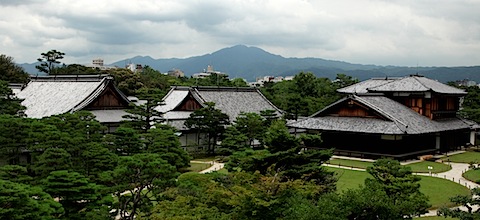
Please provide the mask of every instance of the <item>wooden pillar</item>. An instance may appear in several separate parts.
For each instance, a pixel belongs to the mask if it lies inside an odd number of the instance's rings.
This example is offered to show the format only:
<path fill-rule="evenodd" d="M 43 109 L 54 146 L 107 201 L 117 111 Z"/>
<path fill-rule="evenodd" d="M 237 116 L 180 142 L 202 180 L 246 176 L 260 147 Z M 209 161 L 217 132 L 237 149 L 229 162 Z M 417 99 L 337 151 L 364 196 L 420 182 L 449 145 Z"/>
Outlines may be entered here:
<path fill-rule="evenodd" d="M 436 139 L 435 143 L 435 147 L 437 151 L 439 151 L 441 147 L 441 138 L 440 133 L 436 133 L 435 136 L 435 141 Z"/>
<path fill-rule="evenodd" d="M 181 134 L 185 137 L 185 146 L 188 146 L 188 133 L 183 133 L 185 134 Z"/>
<path fill-rule="evenodd" d="M 476 132 L 475 130 L 471 130 L 470 133 L 470 142 L 468 142 L 472 145 L 476 145 Z"/>

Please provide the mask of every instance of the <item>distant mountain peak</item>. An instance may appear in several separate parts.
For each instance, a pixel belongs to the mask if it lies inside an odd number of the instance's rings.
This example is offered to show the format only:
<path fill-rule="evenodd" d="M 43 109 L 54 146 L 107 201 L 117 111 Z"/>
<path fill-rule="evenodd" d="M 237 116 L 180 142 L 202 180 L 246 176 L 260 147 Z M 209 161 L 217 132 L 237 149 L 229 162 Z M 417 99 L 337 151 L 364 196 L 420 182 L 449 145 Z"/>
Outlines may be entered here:
<path fill-rule="evenodd" d="M 188 76 L 201 71 L 209 65 L 213 66 L 215 70 L 227 73 L 232 78 L 238 77 L 253 81 L 258 77 L 269 76 L 291 76 L 301 72 L 311 72 L 320 77 L 327 77 L 331 79 L 335 79 L 336 75 L 340 73 L 349 75 L 358 79 L 362 80 L 374 77 L 397 76 L 402 76 L 412 74 L 412 69 L 407 67 L 393 66 L 384 66 L 353 64 L 341 61 L 326 60 L 319 58 L 285 58 L 279 55 L 276 55 L 257 47 L 240 44 L 224 48 L 208 54 L 186 58 L 155 59 L 149 56 L 137 56 L 109 64 L 113 66 L 124 66 L 130 63 L 142 65 L 147 65 L 154 69 L 164 72 L 174 69 L 180 69 Z M 480 82 L 480 65 L 468 68 L 464 67 L 453 67 L 449 68 L 435 67 L 417 67 L 415 71 L 430 78 L 445 82 L 466 79 L 466 78 Z M 35 68 L 35 64 L 22 64 L 26 71 L 32 74 L 37 74 L 38 72 Z"/>
<path fill-rule="evenodd" d="M 230 47 L 224 48 L 212 53 L 211 55 L 215 56 L 216 55 L 232 57 L 236 58 L 249 59 L 255 59 L 258 61 L 262 61 L 262 59 L 272 60 L 271 59 L 283 58 L 282 56 L 273 54 L 266 51 L 258 47 L 250 46 L 248 46 L 240 44 L 241 45 L 237 45 Z"/>

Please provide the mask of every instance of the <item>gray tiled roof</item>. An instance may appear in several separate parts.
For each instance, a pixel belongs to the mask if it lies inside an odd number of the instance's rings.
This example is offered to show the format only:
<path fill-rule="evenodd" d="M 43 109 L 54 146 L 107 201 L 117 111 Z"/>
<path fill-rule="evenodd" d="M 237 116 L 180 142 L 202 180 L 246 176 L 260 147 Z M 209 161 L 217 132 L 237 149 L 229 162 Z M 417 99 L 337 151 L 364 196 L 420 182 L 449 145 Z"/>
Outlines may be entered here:
<path fill-rule="evenodd" d="M 433 91 L 438 93 L 447 94 L 458 94 L 463 95 L 467 93 L 464 90 L 458 89 L 454 87 L 446 85 L 442 83 L 425 77 L 417 76 L 408 76 L 410 77 L 405 77 L 385 84 L 374 87 L 368 88 L 369 91 L 378 92 L 394 92 L 398 91 L 405 92 L 414 92 L 421 91 L 419 92 Z"/>
<path fill-rule="evenodd" d="M 368 80 L 367 80 L 354 84 L 353 85 L 338 89 L 337 91 L 341 93 L 356 94 L 361 94 L 368 93 L 368 89 L 374 87 L 388 83 L 398 79 L 399 78 L 373 78 Z"/>
<path fill-rule="evenodd" d="M 254 88 L 222 88 L 216 89 L 210 88 L 201 87 L 194 89 L 200 97 L 207 102 L 214 102 L 216 108 L 229 115 L 231 122 L 242 112 L 248 112 L 259 113 L 265 110 L 275 110 L 280 115 L 280 110 L 269 101 L 262 95 L 258 89 Z"/>
<path fill-rule="evenodd" d="M 180 119 L 182 120 L 169 120 L 165 121 L 165 123 L 175 128 L 180 131 L 190 130 L 183 124 L 185 123 L 185 119 Z"/>
<path fill-rule="evenodd" d="M 86 99 L 96 90 L 104 84 L 103 80 L 99 81 L 72 82 L 68 81 L 40 81 L 32 80 L 22 91 L 18 92 L 17 97 L 24 100 L 22 103 L 26 108 L 25 112 L 28 117 L 33 118 L 41 118 L 73 111 L 76 107 Z"/>
<path fill-rule="evenodd" d="M 19 99 L 23 99 L 22 104 L 26 107 L 25 114 L 31 118 L 41 118 L 59 114 L 81 110 L 94 100 L 114 79 L 110 77 L 97 75 L 91 76 L 73 76 L 58 76 L 36 77 L 32 78 L 30 82 L 22 90 L 17 92 L 16 95 Z M 127 98 L 122 94 L 121 94 L 124 99 L 129 102 Z"/>
<path fill-rule="evenodd" d="M 9 83 L 8 87 L 11 89 L 13 94 L 16 95 L 22 90 L 25 85 L 21 83 Z"/>
<path fill-rule="evenodd" d="M 172 110 L 180 104 L 187 96 L 190 90 L 186 89 L 171 89 L 165 97 L 164 96 L 163 103 L 165 105 L 161 105 L 156 108 L 157 111 L 162 112 L 167 112 Z"/>
<path fill-rule="evenodd" d="M 184 119 L 188 118 L 193 111 L 171 111 L 164 113 L 163 116 L 166 119 L 174 119 L 172 120 L 180 119 Z"/>
<path fill-rule="evenodd" d="M 202 105 L 206 102 L 214 102 L 216 108 L 229 115 L 231 122 L 242 112 L 250 112 L 259 113 L 264 110 L 275 110 L 277 114 L 281 114 L 281 110 L 279 109 L 264 97 L 258 89 L 254 88 L 214 87 L 173 87 L 164 98 L 165 105 L 160 106 L 156 109 L 162 112 L 166 112 L 165 119 L 178 119 L 182 117 L 188 118 L 188 117 L 191 112 L 183 113 L 179 111 L 169 112 L 179 105 L 188 95 L 189 93 Z"/>
<path fill-rule="evenodd" d="M 131 113 L 127 113 L 125 110 L 121 109 L 114 109 L 112 110 L 90 110 L 90 111 L 96 118 L 96 120 L 102 123 L 118 123 L 122 121 L 126 120 L 126 119 L 122 117 Z"/>
<path fill-rule="evenodd" d="M 382 96 L 359 96 L 353 95 L 337 102 L 316 113 L 312 116 L 306 119 L 295 122 L 289 123 L 290 127 L 306 129 L 353 132 L 364 133 L 391 134 L 415 134 L 430 133 L 451 130 L 468 129 L 477 124 L 457 118 L 453 118 L 435 121 L 430 119 L 395 101 Z M 349 99 L 353 99 L 367 106 L 386 118 L 386 120 L 374 118 L 354 117 L 345 117 L 322 115 L 326 110 Z"/>
<path fill-rule="evenodd" d="M 453 87 L 449 86 L 437 81 L 425 77 L 413 75 L 409 76 L 400 78 L 375 78 L 363 81 L 350 86 L 339 89 L 337 91 L 342 93 L 357 94 L 376 92 L 376 93 L 380 92 L 424 92 L 431 91 L 439 93 L 446 94 L 464 95 L 467 93 L 463 90 Z"/>

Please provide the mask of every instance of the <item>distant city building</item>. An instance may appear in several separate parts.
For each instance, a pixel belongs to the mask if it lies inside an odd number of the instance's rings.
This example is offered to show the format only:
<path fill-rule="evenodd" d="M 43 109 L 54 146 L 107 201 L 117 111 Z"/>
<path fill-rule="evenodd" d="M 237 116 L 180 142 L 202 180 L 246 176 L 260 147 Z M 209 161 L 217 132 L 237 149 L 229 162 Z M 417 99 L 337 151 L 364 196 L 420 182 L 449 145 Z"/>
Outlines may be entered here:
<path fill-rule="evenodd" d="M 92 68 L 97 69 L 103 70 L 114 69 L 118 67 L 110 66 L 105 66 L 104 64 L 104 60 L 101 58 L 97 58 L 93 59 L 91 64 L 88 64 L 84 66 Z"/>
<path fill-rule="evenodd" d="M 135 73 L 138 72 L 142 72 L 143 70 L 143 66 L 141 64 L 137 64 L 131 63 L 126 65 L 126 69 L 128 69 Z"/>
<path fill-rule="evenodd" d="M 100 58 L 96 58 L 98 59 L 93 59 L 92 64 L 94 65 L 103 66 L 104 64 L 104 60 Z"/>
<path fill-rule="evenodd" d="M 455 84 L 459 86 L 466 86 L 468 87 L 473 86 L 477 86 L 477 83 L 476 82 L 472 80 L 465 79 L 463 80 L 455 81 Z"/>
<path fill-rule="evenodd" d="M 185 73 L 184 75 L 184 72 L 178 69 L 172 69 L 174 70 L 169 70 L 167 73 L 167 75 L 179 78 L 180 77 L 184 77 Z"/>
<path fill-rule="evenodd" d="M 250 86 L 255 87 L 263 87 L 265 83 L 270 82 L 274 82 L 272 83 L 279 82 L 287 80 L 293 80 L 293 77 L 295 76 L 288 76 L 284 77 L 280 76 L 265 76 L 263 77 L 257 77 L 255 82 L 253 82 L 249 83 Z"/>
<path fill-rule="evenodd" d="M 224 76 L 226 78 L 229 76 L 225 73 L 220 72 L 218 71 L 214 71 L 213 66 L 209 65 L 208 64 L 207 69 L 200 73 L 196 73 L 191 76 L 194 78 L 206 78 L 213 74 L 215 74 L 219 76 Z"/>

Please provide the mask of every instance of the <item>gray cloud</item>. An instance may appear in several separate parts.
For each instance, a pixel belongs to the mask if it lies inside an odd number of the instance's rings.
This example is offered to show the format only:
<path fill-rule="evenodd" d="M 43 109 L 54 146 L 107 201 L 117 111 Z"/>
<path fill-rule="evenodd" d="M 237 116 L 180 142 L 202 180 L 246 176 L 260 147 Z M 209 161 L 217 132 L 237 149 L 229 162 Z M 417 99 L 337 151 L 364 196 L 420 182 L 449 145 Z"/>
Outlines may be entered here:
<path fill-rule="evenodd" d="M 156 58 L 185 57 L 209 53 L 224 47 L 240 44 L 256 46 L 286 57 L 317 57 L 358 63 L 388 65 L 432 65 L 439 66 L 478 65 L 480 58 L 480 15 L 477 11 L 480 6 L 480 2 L 466 0 L 448 1 L 419 0 L 415 1 L 353 1 L 287 0 L 283 1 L 263 0 L 243 0 L 235 1 L 213 0 L 194 1 L 154 0 L 120 1 L 116 0 L 48 1 L 31 0 L 15 1 L 8 0 L 0 2 L 0 53 L 14 57 L 17 62 L 34 62 L 39 53 L 52 49 L 62 50 L 67 54 L 66 61 L 86 63 L 95 57 L 101 57 L 110 62 L 136 55 L 149 55 Z"/>
<path fill-rule="evenodd" d="M 0 2 L 0 6 L 15 6 L 26 5 L 31 4 L 37 2 L 41 2 L 41 0 L 3 0 L 1 1 Z"/>

